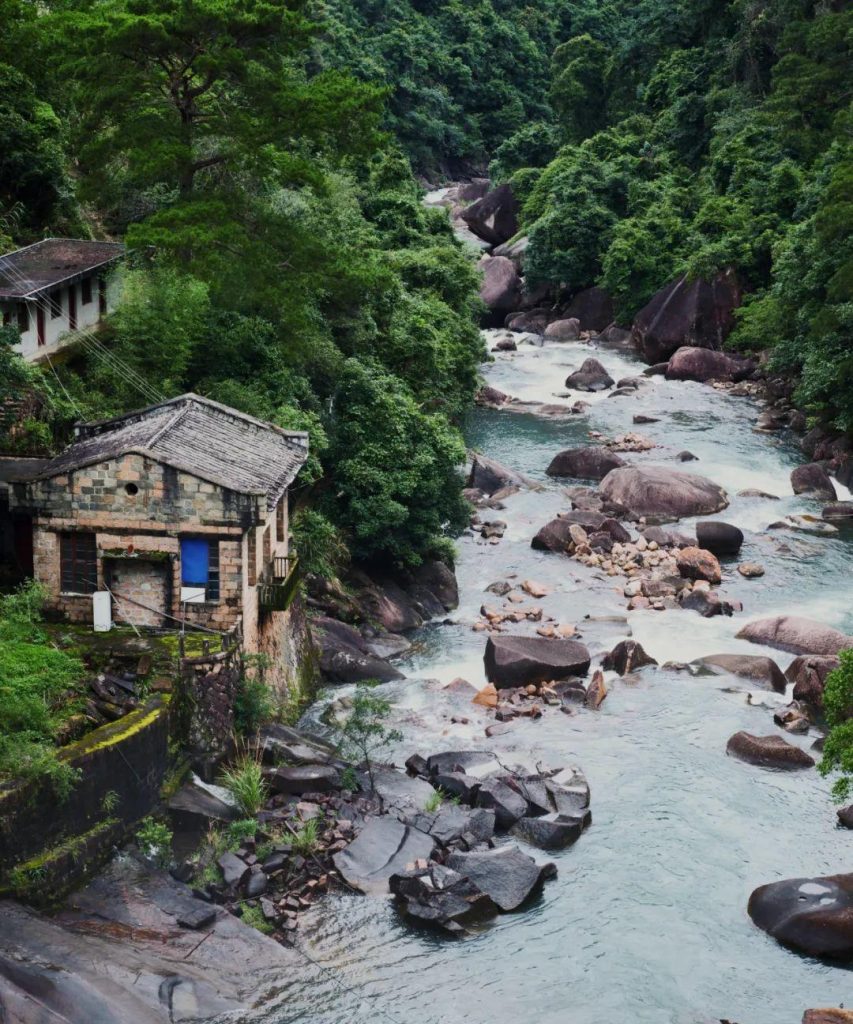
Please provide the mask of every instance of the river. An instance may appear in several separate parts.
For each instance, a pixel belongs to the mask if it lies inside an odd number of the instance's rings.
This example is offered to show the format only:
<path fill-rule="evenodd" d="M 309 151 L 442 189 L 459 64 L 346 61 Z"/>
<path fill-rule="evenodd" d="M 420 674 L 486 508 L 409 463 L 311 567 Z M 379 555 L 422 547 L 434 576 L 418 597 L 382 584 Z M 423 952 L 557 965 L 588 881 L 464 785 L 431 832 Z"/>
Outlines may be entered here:
<path fill-rule="evenodd" d="M 699 384 L 668 382 L 657 376 L 632 397 L 593 397 L 588 414 L 553 420 L 522 412 L 477 410 L 466 427 L 469 445 L 543 482 L 543 491 L 521 491 L 496 515 L 509 524 L 503 540 L 493 546 L 468 533 L 457 542 L 460 606 L 451 623 L 425 626 L 403 668 L 410 678 L 382 688 L 395 699 L 395 723 L 405 734 L 394 758 L 461 747 L 500 749 L 504 760 L 581 765 L 591 785 L 593 824 L 577 844 L 553 857 L 560 872 L 533 905 L 461 941 L 410 929 L 386 899 L 331 896 L 301 925 L 300 947 L 315 961 L 296 977 L 279 979 L 280 998 L 251 1021 L 324 1024 L 516 1024 L 691 1024 L 724 1018 L 743 1024 L 796 1024 L 807 1006 L 853 1004 L 853 972 L 788 952 L 752 924 L 745 909 L 753 887 L 781 878 L 852 870 L 852 834 L 836 828 L 829 782 L 815 772 L 770 772 L 726 757 L 726 741 L 735 731 L 776 732 L 768 706 L 780 698 L 762 691 L 751 705 L 743 680 L 650 668 L 633 685 L 608 675 L 609 694 L 600 711 L 567 716 L 551 708 L 540 721 L 517 720 L 503 736 L 484 740 L 485 713 L 440 688 L 457 675 L 482 685 L 484 636 L 471 628 L 493 580 L 534 578 L 554 588 L 539 604 L 561 622 L 575 622 L 594 655 L 632 633 L 660 663 L 722 652 L 770 653 L 784 669 L 792 657 L 733 639 L 743 621 L 768 614 L 797 613 L 852 632 L 853 531 L 826 538 L 766 528 L 785 513 L 817 510 L 815 503 L 791 495 L 789 470 L 804 459 L 792 437 L 754 433 L 758 405 Z M 589 442 L 590 429 L 611 436 L 635 429 L 660 445 L 651 452 L 622 457 L 700 472 L 727 488 L 732 505 L 718 517 L 741 526 L 747 537 L 739 559 L 760 561 L 768 570 L 762 580 L 742 580 L 732 563 L 724 566 L 723 595 L 743 600 L 743 613 L 708 620 L 685 610 L 627 612 L 620 583 L 563 556 L 532 551 L 529 540 L 556 512 L 570 507 L 560 485 L 542 472 L 558 449 Z M 526 401 L 570 404 L 579 394 L 561 398 L 564 376 L 594 353 L 616 380 L 642 369 L 631 352 L 573 343 L 523 346 L 483 367 L 487 382 Z M 736 497 L 746 487 L 780 495 L 779 500 Z M 659 417 L 655 424 L 631 427 L 636 411 Z M 687 448 L 700 460 L 681 468 L 674 456 Z M 450 723 L 451 714 L 468 716 L 469 725 Z M 815 733 L 792 741 L 809 748 Z M 307 717 L 317 723 L 322 700 Z"/>

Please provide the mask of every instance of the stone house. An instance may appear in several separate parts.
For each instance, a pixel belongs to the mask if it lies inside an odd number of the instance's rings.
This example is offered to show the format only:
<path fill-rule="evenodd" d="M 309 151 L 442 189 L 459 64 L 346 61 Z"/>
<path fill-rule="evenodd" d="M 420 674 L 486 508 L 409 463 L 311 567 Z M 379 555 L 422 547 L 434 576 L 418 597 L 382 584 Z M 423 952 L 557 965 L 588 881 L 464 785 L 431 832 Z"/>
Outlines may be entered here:
<path fill-rule="evenodd" d="M 75 441 L 61 453 L 7 483 L 9 513 L 32 530 L 32 575 L 47 587 L 49 608 L 75 622 L 93 623 L 93 593 L 109 592 L 113 621 L 140 627 L 179 628 L 182 622 L 224 632 L 240 625 L 246 651 L 259 651 L 265 620 L 288 608 L 296 580 L 288 542 L 288 490 L 308 456 L 308 434 L 284 430 L 192 393 L 107 421 L 77 425 Z"/>
<path fill-rule="evenodd" d="M 55 354 L 58 350 L 98 325 L 104 315 L 112 311 L 118 300 L 120 283 L 114 270 L 124 253 L 124 246 L 118 243 L 55 238 L 48 238 L 0 257 L 0 323 L 17 327 L 21 339 L 16 349 L 27 361 L 36 361 Z"/>

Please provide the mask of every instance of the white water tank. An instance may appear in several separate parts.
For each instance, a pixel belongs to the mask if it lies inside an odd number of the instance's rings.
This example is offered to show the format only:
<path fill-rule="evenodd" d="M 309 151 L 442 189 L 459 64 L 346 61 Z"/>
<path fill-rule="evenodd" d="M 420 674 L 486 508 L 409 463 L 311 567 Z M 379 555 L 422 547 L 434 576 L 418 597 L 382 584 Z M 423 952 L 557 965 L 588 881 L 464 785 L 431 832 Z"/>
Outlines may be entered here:
<path fill-rule="evenodd" d="M 111 595 L 107 590 L 93 593 L 93 615 L 94 631 L 99 632 L 103 632 L 110 631 L 112 625 L 111 610 Z"/>

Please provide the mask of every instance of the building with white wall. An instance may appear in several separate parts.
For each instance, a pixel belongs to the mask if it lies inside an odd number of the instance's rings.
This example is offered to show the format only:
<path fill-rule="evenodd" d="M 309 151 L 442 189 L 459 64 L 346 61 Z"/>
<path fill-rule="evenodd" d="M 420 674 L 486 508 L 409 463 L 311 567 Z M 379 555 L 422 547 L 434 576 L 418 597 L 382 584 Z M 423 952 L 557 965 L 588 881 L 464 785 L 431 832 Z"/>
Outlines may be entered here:
<path fill-rule="evenodd" d="M 17 327 L 21 340 L 16 348 L 28 361 L 36 361 L 54 354 L 66 344 L 80 337 L 81 333 L 95 328 L 102 318 L 114 308 L 118 297 L 118 280 L 114 271 L 124 252 L 124 246 L 118 243 L 84 240 L 48 238 L 0 257 L 0 319 L 4 325 Z"/>

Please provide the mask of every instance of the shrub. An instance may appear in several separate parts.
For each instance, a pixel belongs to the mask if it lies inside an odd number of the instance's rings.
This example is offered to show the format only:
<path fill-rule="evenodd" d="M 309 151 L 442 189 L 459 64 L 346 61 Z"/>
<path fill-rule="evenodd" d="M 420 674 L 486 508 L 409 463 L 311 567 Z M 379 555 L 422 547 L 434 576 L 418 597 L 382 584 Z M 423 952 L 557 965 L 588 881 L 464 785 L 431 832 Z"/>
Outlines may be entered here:
<path fill-rule="evenodd" d="M 263 806 L 267 796 L 267 789 L 260 760 L 247 754 L 222 773 L 220 782 L 232 795 L 241 811 L 247 816 L 255 816 Z"/>
<path fill-rule="evenodd" d="M 831 728 L 825 740 L 823 756 L 819 768 L 824 776 L 836 771 L 841 773 L 841 777 L 836 780 L 833 787 L 833 793 L 838 802 L 847 799 L 853 789 L 853 648 L 840 652 L 840 666 L 827 676 L 823 699 L 827 721 Z"/>
<path fill-rule="evenodd" d="M 291 843 L 294 850 L 299 854 L 303 856 L 309 856 L 315 852 L 317 848 L 319 839 L 319 824 L 317 818 L 312 818 L 304 822 L 304 823 L 292 838 Z"/>
<path fill-rule="evenodd" d="M 245 737 L 254 734 L 263 722 L 269 720 L 273 715 L 275 709 L 273 700 L 265 681 L 265 672 L 270 664 L 269 656 L 262 654 L 243 654 L 241 666 L 241 673 L 234 704 L 234 718 L 235 730 L 239 736 Z"/>
<path fill-rule="evenodd" d="M 168 864 L 171 854 L 172 831 L 163 823 L 150 816 L 142 820 L 135 837 L 141 853 L 146 857 L 152 860 L 160 867 L 164 867 Z"/>
<path fill-rule="evenodd" d="M 402 739 L 402 734 L 397 730 L 388 729 L 384 724 L 390 713 L 391 705 L 388 700 L 371 692 L 369 687 L 363 684 L 357 688 L 353 697 L 352 711 L 346 720 L 339 728 L 339 746 L 344 757 L 364 764 L 370 778 L 371 787 L 375 789 L 374 770 L 374 758 L 392 743 Z"/>

